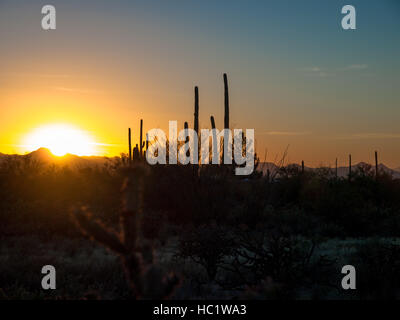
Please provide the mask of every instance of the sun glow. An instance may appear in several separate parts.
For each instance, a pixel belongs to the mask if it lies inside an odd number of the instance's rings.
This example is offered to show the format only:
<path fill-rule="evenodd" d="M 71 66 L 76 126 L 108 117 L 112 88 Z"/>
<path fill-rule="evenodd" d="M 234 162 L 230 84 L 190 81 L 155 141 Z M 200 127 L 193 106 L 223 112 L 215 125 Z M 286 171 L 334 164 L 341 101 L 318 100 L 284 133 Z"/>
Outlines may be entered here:
<path fill-rule="evenodd" d="M 83 156 L 93 155 L 97 154 L 96 144 L 89 134 L 79 129 L 69 125 L 58 124 L 57 124 L 40 127 L 36 129 L 25 137 L 23 144 L 28 151 L 33 151 L 43 147 L 49 149 L 55 156 L 63 156 L 68 153 Z"/>

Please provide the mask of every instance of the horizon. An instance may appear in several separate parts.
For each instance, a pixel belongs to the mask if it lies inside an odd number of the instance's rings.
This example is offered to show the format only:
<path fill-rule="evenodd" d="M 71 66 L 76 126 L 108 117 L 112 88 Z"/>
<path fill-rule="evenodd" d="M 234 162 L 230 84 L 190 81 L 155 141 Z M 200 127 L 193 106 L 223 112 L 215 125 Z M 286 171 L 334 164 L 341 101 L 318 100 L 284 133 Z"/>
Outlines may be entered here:
<path fill-rule="evenodd" d="M 202 0 L 67 0 L 0 0 L 0 301 L 96 301 L 94 309 L 104 301 L 121 301 L 142 318 L 189 318 L 231 315 L 245 319 L 268 313 L 271 301 L 319 301 L 392 300 L 400 298 L 400 193 L 400 89 L 400 0 L 302 0 Z M 277 303 L 280 315 L 287 310 Z"/>
<path fill-rule="evenodd" d="M 391 168 L 400 167 L 400 151 L 397 147 L 400 137 L 398 126 L 400 95 L 395 86 L 400 68 L 400 45 L 398 39 L 400 6 L 394 1 L 352 1 L 357 10 L 357 30 L 343 31 L 340 27 L 342 1 L 319 2 L 312 0 L 303 3 L 254 1 L 244 4 L 233 0 L 229 6 L 209 1 L 203 3 L 174 1 L 169 2 L 117 1 L 112 4 L 102 1 L 88 3 L 52 1 L 57 10 L 57 29 L 46 33 L 40 28 L 41 10 L 35 2 L 23 3 L 7 0 L 0 3 L 0 34 L 4 47 L 0 55 L 0 153 L 20 155 L 30 151 L 23 141 L 39 128 L 62 123 L 78 128 L 94 150 L 79 150 L 95 155 L 112 157 L 127 152 L 127 128 L 132 128 L 134 145 L 138 143 L 139 121 L 144 119 L 145 132 L 152 128 L 167 128 L 169 120 L 176 119 L 181 129 L 185 120 L 193 128 L 193 86 L 200 86 L 200 128 L 210 128 L 209 117 L 213 115 L 220 130 L 223 122 L 223 72 L 228 74 L 230 95 L 232 128 L 255 128 L 256 154 L 268 163 L 283 154 L 288 145 L 288 163 L 299 163 L 303 160 L 311 167 L 334 165 L 335 158 L 344 166 L 350 153 L 354 162 L 374 163 L 374 150 L 379 151 L 379 161 Z"/>
<path fill-rule="evenodd" d="M 23 154 L 17 153 L 19 154 L 14 154 L 4 153 L 0 152 L 0 155 L 7 156 L 26 156 L 37 153 L 41 151 L 45 152 L 54 158 L 58 160 L 62 160 L 69 156 L 72 156 L 80 158 L 105 158 L 109 159 L 121 157 L 121 155 L 106 156 L 102 155 L 77 155 L 73 153 L 67 153 L 63 155 L 59 156 L 54 154 L 49 148 L 44 147 L 40 147 L 37 149 Z M 261 159 L 259 159 L 261 165 L 266 164 L 274 165 L 278 167 L 279 165 L 279 159 L 268 161 L 264 161 Z M 393 167 L 387 166 L 384 162 L 378 161 L 378 166 L 383 166 L 389 169 L 400 173 L 400 167 Z M 365 164 L 373 166 L 375 165 L 372 162 L 360 161 L 352 164 L 352 168 L 361 165 Z M 305 168 L 312 169 L 325 168 L 329 168 L 333 169 L 335 166 L 310 166 L 305 163 Z M 301 163 L 289 162 L 286 161 L 283 165 L 285 167 L 291 165 L 296 165 L 301 167 Z M 348 163 L 340 165 L 338 161 L 338 169 L 344 168 L 348 168 Z M 128 156 L 128 153 L 122 153 L 126 156 Z"/>

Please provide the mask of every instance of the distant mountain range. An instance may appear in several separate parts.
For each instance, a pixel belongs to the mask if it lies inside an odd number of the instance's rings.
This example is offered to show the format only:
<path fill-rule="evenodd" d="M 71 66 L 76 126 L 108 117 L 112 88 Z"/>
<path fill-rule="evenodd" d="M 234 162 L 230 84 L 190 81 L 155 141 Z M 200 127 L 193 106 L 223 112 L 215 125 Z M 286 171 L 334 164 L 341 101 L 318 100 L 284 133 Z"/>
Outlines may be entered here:
<path fill-rule="evenodd" d="M 390 174 L 393 178 L 400 179 L 400 167 L 396 169 L 392 169 L 381 163 L 377 165 L 379 170 Z M 261 162 L 258 169 L 259 170 L 266 174 L 268 169 L 269 169 L 271 173 L 275 172 L 280 169 L 276 164 L 269 162 Z M 349 170 L 349 166 L 339 166 L 338 169 L 338 177 L 344 177 L 348 176 Z M 358 167 L 368 165 L 366 162 L 361 162 L 352 166 L 352 171 L 355 172 Z M 304 169 L 306 171 L 314 171 L 318 169 L 323 169 L 321 168 L 329 169 L 329 167 L 325 167 L 315 168 L 305 166 Z M 287 164 L 290 165 L 295 166 L 300 169 L 302 165 L 296 164 Z M 331 167 L 330 169 L 334 170 L 336 169 Z M 375 166 L 373 166 L 373 170 L 375 170 Z"/>
<path fill-rule="evenodd" d="M 5 160 L 11 158 L 27 158 L 47 164 L 61 164 L 72 167 L 88 167 L 97 165 L 101 166 L 117 157 L 91 156 L 79 156 L 71 154 L 67 154 L 61 157 L 54 156 L 49 149 L 45 148 L 39 148 L 39 149 L 30 153 L 23 155 L 14 155 L 4 154 L 0 153 L 0 163 Z"/>
<path fill-rule="evenodd" d="M 25 158 L 29 157 L 34 160 L 47 164 L 60 164 L 72 167 L 82 167 L 101 166 L 119 157 L 91 156 L 79 156 L 71 154 L 66 154 L 65 156 L 61 157 L 54 156 L 49 149 L 41 148 L 25 155 L 12 155 L 0 153 L 0 163 L 5 160 L 11 158 Z M 275 172 L 280 168 L 276 164 L 269 162 L 263 162 L 259 164 L 258 170 L 259 170 L 266 174 L 268 169 L 269 169 L 271 173 Z M 386 172 L 390 174 L 395 178 L 400 178 L 400 168 L 391 169 L 383 164 L 378 165 L 380 171 Z M 338 177 L 344 177 L 348 175 L 349 166 L 338 167 Z M 355 171 L 360 166 L 367 165 L 363 162 L 361 162 L 352 166 L 352 170 Z M 314 171 L 318 168 L 305 167 L 305 171 Z M 290 164 L 299 168 L 301 168 L 300 164 Z"/>

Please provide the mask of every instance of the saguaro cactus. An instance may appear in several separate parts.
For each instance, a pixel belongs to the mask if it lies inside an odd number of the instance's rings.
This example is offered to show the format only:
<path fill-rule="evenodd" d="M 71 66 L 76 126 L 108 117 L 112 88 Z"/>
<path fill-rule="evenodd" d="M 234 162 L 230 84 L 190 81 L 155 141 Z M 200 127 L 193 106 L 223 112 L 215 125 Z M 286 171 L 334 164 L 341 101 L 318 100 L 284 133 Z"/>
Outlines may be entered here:
<path fill-rule="evenodd" d="M 135 148 L 133 150 L 133 157 L 132 157 L 133 159 L 131 160 L 135 161 L 139 161 L 141 157 L 139 150 L 138 144 L 136 144 Z"/>
<path fill-rule="evenodd" d="M 223 74 L 224 84 L 224 129 L 229 129 L 229 96 L 228 83 L 227 74 L 225 73 Z M 228 136 L 224 135 L 224 141 L 222 153 L 222 162 L 224 159 L 225 151 L 225 147 L 227 144 Z"/>
<path fill-rule="evenodd" d="M 188 122 L 184 122 L 184 126 L 185 134 L 188 132 Z M 186 141 L 187 143 L 188 140 L 188 136 Z"/>
<path fill-rule="evenodd" d="M 143 138 L 143 121 L 141 118 L 140 123 L 140 157 L 143 157 L 143 149 L 144 145 Z"/>
<path fill-rule="evenodd" d="M 302 160 L 301 167 L 301 172 L 304 173 L 304 160 Z"/>
<path fill-rule="evenodd" d="M 224 82 L 224 113 L 224 127 L 225 129 L 229 129 L 229 97 L 228 82 L 227 75 L 225 72 L 223 76 Z"/>
<path fill-rule="evenodd" d="M 376 178 L 377 178 L 379 173 L 378 170 L 378 154 L 376 150 L 375 153 L 375 164 L 376 174 Z"/>
<path fill-rule="evenodd" d="M 195 95 L 194 112 L 194 130 L 199 138 L 199 91 L 197 86 L 195 86 L 194 91 Z M 197 175 L 198 173 L 198 166 L 196 163 L 193 167 L 193 171 L 194 175 Z M 200 139 L 198 139 L 198 144 L 200 150 Z M 198 158 L 193 160 L 197 160 L 197 164 L 198 162 Z"/>
<path fill-rule="evenodd" d="M 155 261 L 154 251 L 153 246 L 145 241 L 140 233 L 141 218 L 143 214 L 143 185 L 145 177 L 145 167 L 142 165 L 138 165 L 132 168 L 131 176 L 126 181 L 123 188 L 124 200 L 124 205 L 120 215 L 120 231 L 111 230 L 105 226 L 100 221 L 93 219 L 90 213 L 87 209 L 83 208 L 77 211 L 73 216 L 74 220 L 82 232 L 92 239 L 108 248 L 119 256 L 125 270 L 126 276 L 132 290 L 133 298 L 140 299 L 160 299 L 167 298 L 171 295 L 178 284 L 180 280 L 173 274 L 169 274 L 164 272 Z"/>
<path fill-rule="evenodd" d="M 337 180 L 338 174 L 338 160 L 336 157 L 335 164 L 335 177 Z"/>
<path fill-rule="evenodd" d="M 190 142 L 189 141 L 188 132 L 188 122 L 184 122 L 184 128 L 186 137 L 185 142 L 186 143 Z M 186 153 L 187 156 L 191 155 L 190 154 L 189 149 Z"/>
<path fill-rule="evenodd" d="M 211 125 L 212 129 L 213 129 L 217 128 L 215 126 L 215 121 L 213 116 L 210 117 Z"/>
<path fill-rule="evenodd" d="M 348 177 L 350 181 L 351 179 L 351 168 L 352 164 L 351 166 L 352 157 L 351 159 L 351 154 L 349 154 L 349 172 Z"/>
<path fill-rule="evenodd" d="M 198 135 L 199 127 L 199 93 L 197 85 L 194 89 L 195 96 L 194 113 L 194 130 Z"/>
<path fill-rule="evenodd" d="M 128 133 L 129 149 L 129 162 L 133 161 L 132 160 L 132 151 L 131 136 L 131 128 L 129 128 Z"/>
<path fill-rule="evenodd" d="M 215 154 L 213 153 L 218 152 L 218 156 L 220 151 L 221 150 L 217 150 L 218 146 L 217 141 L 217 137 L 215 129 L 216 129 L 215 121 L 213 116 L 210 117 L 212 132 L 212 154 Z"/>

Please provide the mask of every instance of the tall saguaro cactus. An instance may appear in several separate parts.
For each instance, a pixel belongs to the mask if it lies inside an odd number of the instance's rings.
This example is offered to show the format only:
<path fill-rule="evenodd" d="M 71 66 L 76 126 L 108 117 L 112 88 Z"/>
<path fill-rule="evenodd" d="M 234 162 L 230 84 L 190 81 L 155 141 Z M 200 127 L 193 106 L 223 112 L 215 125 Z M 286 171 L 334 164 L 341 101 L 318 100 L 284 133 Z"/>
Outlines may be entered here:
<path fill-rule="evenodd" d="M 141 119 L 140 122 L 140 157 L 143 157 L 143 149 L 144 145 L 143 138 L 143 119 Z"/>
<path fill-rule="evenodd" d="M 229 94 L 228 83 L 227 74 L 225 73 L 223 74 L 224 84 L 224 129 L 229 129 Z M 222 161 L 224 161 L 225 155 L 225 149 L 227 145 L 228 141 L 228 136 L 224 135 L 224 143 L 222 153 Z"/>
<path fill-rule="evenodd" d="M 213 116 L 210 117 L 212 132 L 212 154 L 217 153 L 219 154 L 220 150 L 217 150 L 218 146 L 217 139 L 217 135 L 215 130 L 216 128 L 215 121 Z"/>
<path fill-rule="evenodd" d="M 194 130 L 198 135 L 199 125 L 199 93 L 198 88 L 196 85 L 194 89 L 195 96 L 194 113 Z"/>
<path fill-rule="evenodd" d="M 194 130 L 199 138 L 199 91 L 197 86 L 195 86 L 194 91 L 195 95 L 194 112 Z M 198 166 L 196 163 L 193 168 L 193 172 L 195 176 L 196 175 L 198 174 Z M 198 143 L 200 147 L 200 139 L 198 139 Z M 197 160 L 197 164 L 198 162 L 198 158 L 193 160 Z"/>
<path fill-rule="evenodd" d="M 225 129 L 229 129 L 229 97 L 228 82 L 227 75 L 225 72 L 223 76 L 224 82 L 224 122 L 224 127 Z"/>
<path fill-rule="evenodd" d="M 129 128 L 128 133 L 129 149 L 129 164 L 132 160 L 132 151 L 131 136 L 131 128 Z"/>
<path fill-rule="evenodd" d="M 375 165 L 376 175 L 376 179 L 378 176 L 378 154 L 376 150 L 375 153 Z"/>

